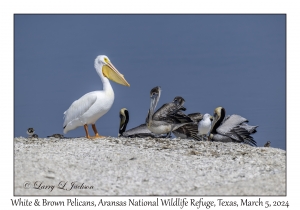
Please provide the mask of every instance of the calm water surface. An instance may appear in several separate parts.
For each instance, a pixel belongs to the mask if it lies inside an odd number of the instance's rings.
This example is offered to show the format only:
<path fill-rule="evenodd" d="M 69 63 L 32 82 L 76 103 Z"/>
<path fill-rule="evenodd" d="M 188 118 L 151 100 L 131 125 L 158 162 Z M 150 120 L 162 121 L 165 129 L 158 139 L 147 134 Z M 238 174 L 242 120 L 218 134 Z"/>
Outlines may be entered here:
<path fill-rule="evenodd" d="M 223 106 L 228 114 L 238 114 L 248 119 L 250 125 L 259 125 L 257 133 L 253 136 L 259 146 L 263 146 L 269 139 L 273 147 L 286 149 L 286 114 L 285 110 L 286 66 L 286 17 L 282 15 L 15 15 L 14 92 L 14 136 L 26 136 L 27 127 L 34 127 L 40 137 L 62 132 L 63 112 L 68 109 L 72 102 L 88 92 L 102 89 L 101 81 L 94 68 L 94 60 L 98 54 L 106 54 L 130 84 L 130 88 L 111 82 L 115 92 L 115 101 L 110 111 L 96 122 L 99 133 L 108 136 L 117 136 L 119 123 L 119 110 L 125 106 L 130 112 L 130 121 L 127 127 L 129 129 L 143 123 L 150 105 L 149 92 L 154 86 L 161 85 L 162 93 L 158 107 L 167 102 L 172 101 L 175 96 L 182 96 L 186 101 L 187 113 L 197 112 L 213 114 L 214 109 L 219 106 Z M 80 127 L 66 134 L 67 137 L 85 136 L 84 129 Z"/>

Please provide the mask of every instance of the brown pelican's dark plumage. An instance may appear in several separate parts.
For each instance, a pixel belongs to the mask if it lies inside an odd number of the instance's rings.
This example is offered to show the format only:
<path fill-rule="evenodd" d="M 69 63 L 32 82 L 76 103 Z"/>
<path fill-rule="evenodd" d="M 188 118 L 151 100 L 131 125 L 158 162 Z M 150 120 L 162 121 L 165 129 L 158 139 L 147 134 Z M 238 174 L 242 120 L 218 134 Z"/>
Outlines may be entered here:
<path fill-rule="evenodd" d="M 193 122 L 190 118 L 184 115 L 180 114 L 177 112 L 182 111 L 187 110 L 182 106 L 181 106 L 179 101 L 168 103 L 165 104 L 154 113 L 154 111 L 156 107 L 160 97 L 161 92 L 161 88 L 157 86 L 150 91 L 150 96 L 151 100 L 150 107 L 147 118 L 146 123 L 150 131 L 157 134 L 165 134 L 177 129 L 182 126 L 187 124 Z"/>
<path fill-rule="evenodd" d="M 194 122 L 194 123 L 198 124 L 203 118 L 203 114 L 199 113 L 190 113 L 192 114 L 188 114 L 188 118 L 189 116 Z"/>
<path fill-rule="evenodd" d="M 189 139 L 200 140 L 200 137 L 196 134 L 198 134 L 198 122 L 202 119 L 203 115 L 200 113 L 193 113 L 186 115 L 195 123 L 190 123 L 182 126 L 177 129 L 172 131 L 175 136 L 181 138 L 185 139 Z M 183 107 L 185 100 L 180 96 L 178 96 L 174 98 L 173 102 Z M 178 111 L 177 114 L 180 115 L 186 116 L 182 111 Z"/>
<path fill-rule="evenodd" d="M 245 143 L 254 146 L 256 146 L 256 142 L 251 135 L 251 134 L 256 133 L 256 128 L 259 126 L 251 126 L 247 124 L 248 120 L 238 115 L 230 115 L 225 117 L 225 109 L 222 107 L 217 107 L 214 111 L 214 119 L 212 123 L 212 126 L 210 134 L 210 140 L 215 141 L 230 142 L 234 142 Z"/>
<path fill-rule="evenodd" d="M 157 134 L 153 133 L 148 129 L 146 124 L 142 124 L 136 127 L 126 131 L 126 128 L 129 121 L 129 113 L 127 109 L 126 108 L 122 108 L 120 111 L 120 124 L 118 137 L 127 137 L 131 138 L 138 137 L 142 138 L 146 137 L 159 138 L 168 138 L 170 135 L 170 133 L 166 134 Z"/>
<path fill-rule="evenodd" d="M 178 137 L 185 139 L 191 139 L 198 140 L 198 141 L 202 139 L 197 135 L 198 131 L 198 125 L 196 124 L 190 123 L 192 124 L 187 124 L 178 128 L 178 129 L 172 131 L 175 136 Z"/>
<path fill-rule="evenodd" d="M 176 96 L 173 100 L 174 101 L 172 102 L 178 106 L 182 107 L 182 111 L 183 111 L 187 110 L 183 107 L 185 101 L 184 98 L 180 96 Z"/>
<path fill-rule="evenodd" d="M 174 131 L 173 132 L 176 137 L 178 137 L 192 139 L 200 141 L 201 140 L 201 136 L 198 136 L 198 131 L 199 133 L 198 126 L 199 122 L 203 119 L 203 114 L 199 113 L 193 113 L 186 115 L 191 118 L 194 122 L 193 124 L 188 124 L 181 127 Z M 207 141 L 207 137 L 203 137 L 205 141 L 206 139 Z M 211 122 L 213 119 L 211 116 L 210 118 Z"/>

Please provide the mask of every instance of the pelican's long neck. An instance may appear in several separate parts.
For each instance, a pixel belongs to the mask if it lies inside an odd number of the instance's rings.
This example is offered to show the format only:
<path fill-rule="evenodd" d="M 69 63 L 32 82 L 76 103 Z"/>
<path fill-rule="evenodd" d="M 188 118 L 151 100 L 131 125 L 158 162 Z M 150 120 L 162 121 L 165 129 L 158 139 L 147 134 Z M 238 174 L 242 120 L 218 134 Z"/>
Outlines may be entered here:
<path fill-rule="evenodd" d="M 157 98 L 151 98 L 150 107 L 149 111 L 148 112 L 148 116 L 146 121 L 148 126 L 150 126 L 152 122 L 154 111 L 157 105 L 160 95 L 159 93 L 159 96 L 155 97 Z"/>
<path fill-rule="evenodd" d="M 222 109 L 220 113 L 220 115 L 218 119 L 217 118 L 215 122 L 213 121 L 211 126 L 211 130 L 210 132 L 214 134 L 215 134 L 218 132 L 216 131 L 217 129 L 221 124 L 225 117 L 225 109 Z"/>
<path fill-rule="evenodd" d="M 111 85 L 108 78 L 105 77 L 102 72 L 103 64 L 95 64 L 95 68 L 99 76 L 100 77 L 103 84 L 103 91 L 109 93 L 114 93 Z"/>
<path fill-rule="evenodd" d="M 149 108 L 147 119 L 146 122 L 149 127 L 152 123 L 153 112 L 154 112 L 152 108 L 150 106 L 150 110 Z"/>

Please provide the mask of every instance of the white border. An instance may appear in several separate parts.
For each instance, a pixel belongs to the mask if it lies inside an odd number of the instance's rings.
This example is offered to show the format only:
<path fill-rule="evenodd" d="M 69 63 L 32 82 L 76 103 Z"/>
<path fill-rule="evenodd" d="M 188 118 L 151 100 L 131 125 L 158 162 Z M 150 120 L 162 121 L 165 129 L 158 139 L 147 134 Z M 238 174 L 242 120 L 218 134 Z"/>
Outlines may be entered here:
<path fill-rule="evenodd" d="M 275 200 L 288 200 L 290 204 L 289 209 L 295 209 L 298 204 L 297 199 L 298 185 L 297 178 L 299 174 L 298 157 L 297 147 L 300 141 L 298 136 L 299 124 L 298 120 L 299 116 L 298 112 L 299 108 L 299 80 L 299 48 L 299 30 L 300 22 L 298 5 L 296 1 L 253 0 L 249 1 L 232 0 L 194 1 L 187 0 L 183 1 L 172 1 L 152 0 L 147 2 L 143 1 L 123 0 L 100 0 L 70 1 L 54 0 L 50 1 L 18 0 L 11 1 L 4 0 L 0 3 L 1 17 L 0 21 L 1 27 L 1 70 L 0 82 L 1 98 L 1 118 L 0 123 L 2 137 L 1 140 L 1 165 L 0 206 L 5 206 L 7 210 L 12 208 L 10 199 L 19 197 L 13 197 L 13 105 L 13 17 L 14 13 L 64 13 L 62 14 L 70 13 L 74 14 L 91 13 L 99 14 L 108 13 L 120 14 L 129 13 L 149 13 L 153 14 L 158 13 L 171 13 L 220 14 L 218 13 L 226 14 L 230 13 L 241 14 L 274 13 L 287 14 L 287 118 L 287 157 L 288 155 L 287 197 L 262 197 L 262 199 Z M 128 197 L 104 197 L 104 199 L 111 200 L 128 200 Z M 99 197 L 79 197 L 80 200 L 91 200 L 98 201 Z M 46 197 L 52 200 L 65 200 L 72 197 Z M 224 197 L 228 200 L 240 200 L 242 197 Z M 146 200 L 153 198 L 145 197 L 138 197 Z M 34 197 L 28 197 L 29 199 L 34 200 Z M 212 197 L 214 201 L 218 197 Z M 44 197 L 38 197 L 40 200 Z M 194 206 L 189 209 L 195 209 Z M 127 209 L 131 209 L 127 205 Z"/>

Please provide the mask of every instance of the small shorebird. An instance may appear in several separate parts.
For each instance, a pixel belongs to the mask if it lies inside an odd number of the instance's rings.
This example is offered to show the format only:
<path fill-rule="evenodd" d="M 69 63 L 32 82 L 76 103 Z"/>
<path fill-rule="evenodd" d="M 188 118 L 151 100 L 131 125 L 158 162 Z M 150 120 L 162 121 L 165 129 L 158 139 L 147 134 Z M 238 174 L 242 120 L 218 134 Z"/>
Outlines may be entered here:
<path fill-rule="evenodd" d="M 28 138 L 32 138 L 34 134 L 34 132 L 35 132 L 33 128 L 28 128 L 27 130 Z"/>
<path fill-rule="evenodd" d="M 38 138 L 38 135 L 36 134 L 34 134 L 30 137 L 33 138 Z"/>
<path fill-rule="evenodd" d="M 211 128 L 211 121 L 210 117 L 211 118 L 210 114 L 206 113 L 205 115 L 204 113 L 203 119 L 199 122 L 198 129 L 198 136 L 201 136 L 201 140 L 203 140 L 203 137 L 207 137 L 209 132 L 210 132 Z"/>
<path fill-rule="evenodd" d="M 270 147 L 271 142 L 270 141 L 266 141 L 268 142 L 263 146 L 266 147 Z"/>
<path fill-rule="evenodd" d="M 39 136 L 38 135 L 33 132 L 35 132 L 33 128 L 28 128 L 27 130 L 28 138 L 38 138 Z"/>

